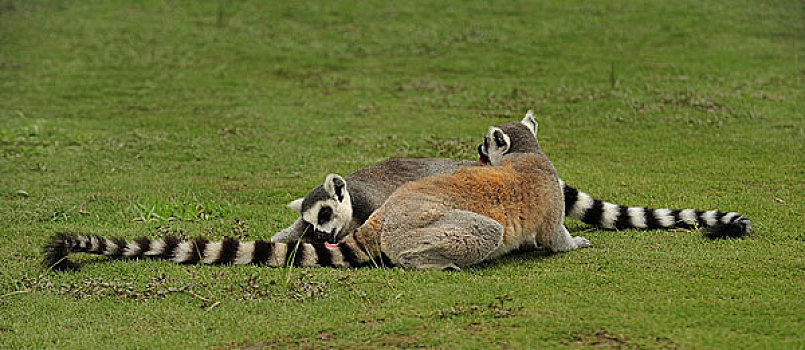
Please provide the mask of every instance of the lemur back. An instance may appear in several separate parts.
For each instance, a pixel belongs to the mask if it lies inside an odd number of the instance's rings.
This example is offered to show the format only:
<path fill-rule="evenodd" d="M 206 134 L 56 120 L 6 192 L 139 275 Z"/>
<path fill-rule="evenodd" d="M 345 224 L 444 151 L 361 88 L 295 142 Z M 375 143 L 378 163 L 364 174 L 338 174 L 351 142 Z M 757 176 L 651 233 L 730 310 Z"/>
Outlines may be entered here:
<path fill-rule="evenodd" d="M 346 180 L 350 185 L 351 193 L 355 199 L 353 199 L 354 216 L 364 222 L 376 209 L 382 205 L 389 196 L 403 184 L 428 176 L 436 174 L 450 173 L 469 163 L 464 161 L 459 161 L 443 158 L 424 158 L 420 159 L 392 159 L 370 167 L 359 170 L 347 176 Z"/>

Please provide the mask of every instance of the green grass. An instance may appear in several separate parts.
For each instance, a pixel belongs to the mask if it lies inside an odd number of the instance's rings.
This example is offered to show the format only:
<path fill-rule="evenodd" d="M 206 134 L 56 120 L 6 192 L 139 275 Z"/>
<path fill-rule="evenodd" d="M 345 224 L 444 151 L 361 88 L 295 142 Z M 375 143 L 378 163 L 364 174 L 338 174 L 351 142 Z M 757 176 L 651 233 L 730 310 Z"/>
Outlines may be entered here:
<path fill-rule="evenodd" d="M 0 218 L 0 348 L 91 348 L 432 347 L 578 347 L 599 345 L 656 348 L 805 348 L 805 224 L 805 168 L 804 9 L 800 1 L 629 1 L 427 2 L 91 1 L 0 0 Z M 474 160 L 474 149 L 489 125 L 520 118 L 531 107 L 539 115 L 541 144 L 567 183 L 601 198 L 624 204 L 738 211 L 753 220 L 754 233 L 747 239 L 708 241 L 691 232 L 586 231 L 578 222 L 568 227 L 590 238 L 594 247 L 565 254 L 525 253 L 454 273 L 392 269 L 354 270 L 181 266 L 155 261 L 125 262 L 78 256 L 84 267 L 77 273 L 51 273 L 39 266 L 40 248 L 54 231 L 74 230 L 127 237 L 181 232 L 189 236 L 267 238 L 295 220 L 285 204 L 321 182 L 329 171 L 344 174 L 394 156 L 440 156 Z"/>

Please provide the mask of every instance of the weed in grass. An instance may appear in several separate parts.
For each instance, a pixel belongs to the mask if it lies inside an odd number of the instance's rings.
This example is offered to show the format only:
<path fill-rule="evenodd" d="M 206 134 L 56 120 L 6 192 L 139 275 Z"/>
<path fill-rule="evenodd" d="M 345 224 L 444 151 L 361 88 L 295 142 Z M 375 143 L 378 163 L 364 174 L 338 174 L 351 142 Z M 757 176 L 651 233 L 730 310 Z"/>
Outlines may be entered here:
<path fill-rule="evenodd" d="M 299 248 L 302 243 L 302 237 L 309 232 L 307 230 L 302 232 L 299 239 L 294 243 L 293 250 L 290 255 L 286 254 L 288 256 L 284 262 L 284 266 L 286 278 L 285 277 L 284 286 L 287 288 L 291 280 L 291 274 L 294 268 L 294 263 L 296 260 L 297 253 Z M 311 227 L 310 225 L 306 225 L 307 228 Z"/>
<path fill-rule="evenodd" d="M 246 240 L 250 237 L 248 232 L 250 227 L 245 221 L 236 218 L 231 228 L 233 237 L 239 240 Z"/>
<path fill-rule="evenodd" d="M 168 236 L 176 237 L 180 240 L 189 240 L 191 237 L 184 230 L 180 229 L 177 230 L 172 227 L 168 226 L 159 225 L 154 228 L 154 230 L 156 237 L 161 238 Z"/>
<path fill-rule="evenodd" d="M 12 119 L 10 124 L 18 124 L 17 126 L 5 127 L 0 127 L 0 153 L 7 158 L 25 158 L 39 156 L 45 156 L 53 154 L 59 148 L 79 146 L 86 143 L 85 137 L 76 131 L 67 131 L 53 125 L 48 121 L 39 119 L 31 121 L 27 119 L 23 113 L 18 111 L 18 117 L 23 120 L 20 126 L 16 119 Z"/>
<path fill-rule="evenodd" d="M 615 67 L 615 63 L 611 63 L 610 76 L 609 74 L 610 89 L 614 90 L 619 87 L 620 83 L 620 81 L 617 76 Z"/>
<path fill-rule="evenodd" d="M 42 121 L 36 121 L 14 129 L 0 129 L 0 149 L 2 149 L 3 156 L 10 158 L 37 155 L 46 155 L 53 152 L 58 143 L 45 133 L 45 123 Z"/>
<path fill-rule="evenodd" d="M 224 27 L 226 24 L 227 17 L 226 17 L 224 9 L 224 5 L 223 2 L 219 2 L 218 7 L 217 15 L 215 25 L 216 23 L 216 27 Z"/>
<path fill-rule="evenodd" d="M 49 219 L 50 221 L 57 222 L 62 221 L 66 221 L 70 219 L 71 215 L 68 211 L 63 208 L 59 207 L 61 208 L 56 208 L 54 212 L 51 215 Z"/>
<path fill-rule="evenodd" d="M 133 202 L 125 209 L 131 216 L 133 221 L 141 221 L 145 222 L 158 221 L 162 222 L 179 220 L 180 221 L 187 221 L 210 220 L 214 218 L 221 218 L 229 216 L 233 211 L 233 205 L 228 202 L 219 203 L 209 199 L 203 199 L 193 196 L 193 199 L 155 199 L 145 202 Z"/>

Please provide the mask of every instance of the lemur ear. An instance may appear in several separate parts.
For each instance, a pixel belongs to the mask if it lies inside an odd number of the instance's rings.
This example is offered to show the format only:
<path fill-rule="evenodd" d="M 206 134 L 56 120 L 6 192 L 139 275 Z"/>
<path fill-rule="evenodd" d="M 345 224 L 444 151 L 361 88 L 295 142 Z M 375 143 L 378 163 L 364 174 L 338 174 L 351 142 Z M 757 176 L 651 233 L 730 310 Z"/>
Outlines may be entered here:
<path fill-rule="evenodd" d="M 499 128 L 494 127 L 490 130 L 491 132 L 492 140 L 495 144 L 498 149 L 503 153 L 507 152 L 510 146 L 510 140 L 508 136 Z"/>
<path fill-rule="evenodd" d="M 327 192 L 332 198 L 336 198 L 339 202 L 343 202 L 346 191 L 346 183 L 344 179 L 340 176 L 336 174 L 329 174 L 326 178 L 324 185 L 324 188 Z"/>
<path fill-rule="evenodd" d="M 290 208 L 290 209 L 301 213 L 302 204 L 304 199 L 305 198 L 299 198 L 287 204 L 287 207 Z"/>
<path fill-rule="evenodd" d="M 533 110 L 529 110 L 525 116 L 521 123 L 528 127 L 529 129 L 535 137 L 537 136 L 538 124 L 534 118 L 534 114 Z"/>

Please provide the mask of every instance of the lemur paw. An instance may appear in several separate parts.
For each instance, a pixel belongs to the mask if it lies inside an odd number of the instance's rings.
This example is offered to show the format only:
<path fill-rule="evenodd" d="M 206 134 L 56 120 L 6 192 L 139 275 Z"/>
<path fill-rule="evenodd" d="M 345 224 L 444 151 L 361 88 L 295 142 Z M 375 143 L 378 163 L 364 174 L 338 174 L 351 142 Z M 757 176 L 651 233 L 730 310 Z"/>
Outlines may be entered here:
<path fill-rule="evenodd" d="M 584 248 L 591 247 L 591 244 L 589 240 L 584 237 L 580 236 L 576 236 L 572 238 L 576 246 L 576 248 Z"/>

